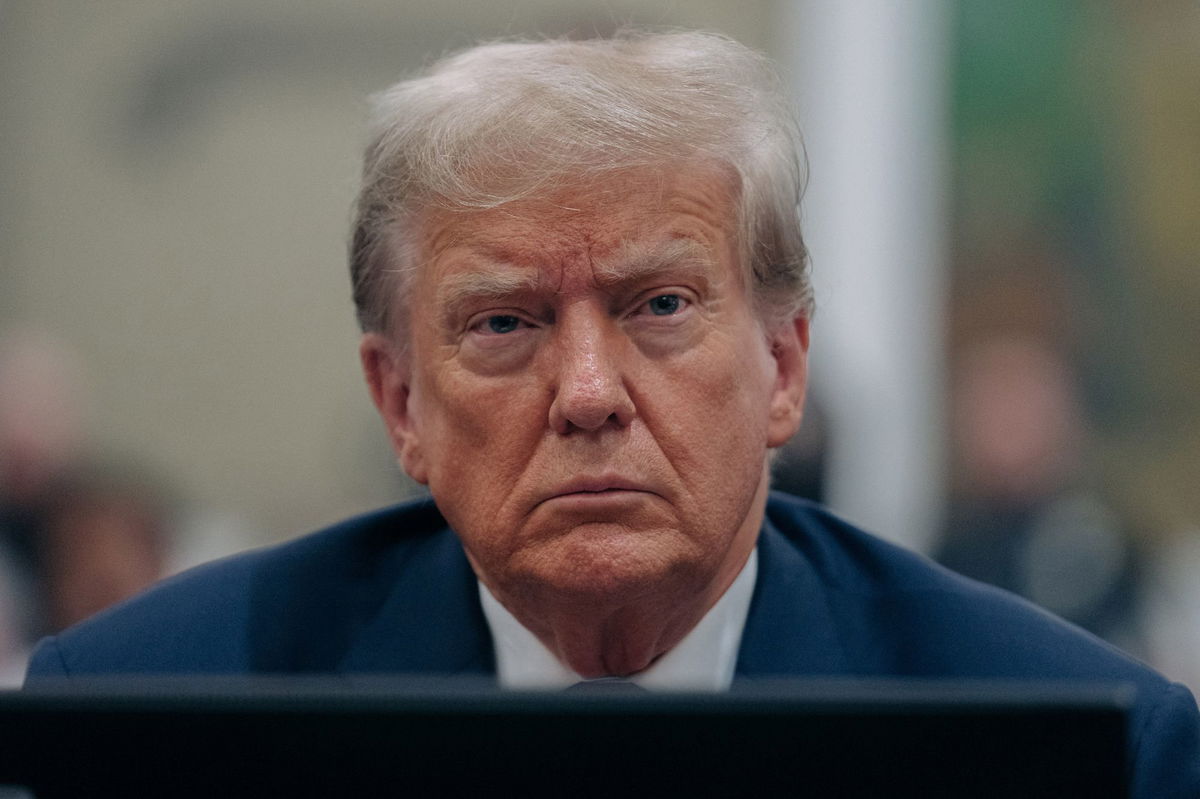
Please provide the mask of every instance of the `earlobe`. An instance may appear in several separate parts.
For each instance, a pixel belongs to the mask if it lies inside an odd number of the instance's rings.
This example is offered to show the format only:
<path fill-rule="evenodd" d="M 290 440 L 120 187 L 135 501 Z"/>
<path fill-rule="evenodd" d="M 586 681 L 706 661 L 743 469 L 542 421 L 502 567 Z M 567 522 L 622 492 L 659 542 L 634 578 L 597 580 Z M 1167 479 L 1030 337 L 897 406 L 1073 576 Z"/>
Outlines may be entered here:
<path fill-rule="evenodd" d="M 775 367 L 775 382 L 770 402 L 768 426 L 768 446 L 774 448 L 784 445 L 799 428 L 803 414 L 804 401 L 807 382 L 807 354 L 809 342 L 809 323 L 806 317 L 796 317 L 775 329 L 770 338 L 771 354 Z"/>
<path fill-rule="evenodd" d="M 389 338 L 377 333 L 366 333 L 360 343 L 359 354 L 365 377 L 373 401 L 383 420 L 393 447 L 404 470 L 415 481 L 425 484 L 427 480 L 417 421 L 413 413 L 410 374 L 407 358 Z"/>

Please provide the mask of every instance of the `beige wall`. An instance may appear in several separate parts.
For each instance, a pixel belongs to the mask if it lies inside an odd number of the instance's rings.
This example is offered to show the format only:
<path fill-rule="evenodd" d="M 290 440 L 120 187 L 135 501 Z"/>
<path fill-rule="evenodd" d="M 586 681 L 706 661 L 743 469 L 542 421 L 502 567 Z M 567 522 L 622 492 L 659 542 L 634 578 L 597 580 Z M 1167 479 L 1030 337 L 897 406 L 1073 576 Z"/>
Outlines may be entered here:
<path fill-rule="evenodd" d="M 365 96 L 447 49 L 493 35 L 605 31 L 624 21 L 714 28 L 761 47 L 769 30 L 767 2 L 355 2 L 268 3 L 138 0 L 98 3 L 0 0 L 0 327 L 29 323 L 50 330 L 79 351 L 88 369 L 92 434 L 99 445 L 128 452 L 154 465 L 197 504 L 238 514 L 265 539 L 279 538 L 396 498 L 405 490 L 361 382 L 343 249 L 356 174 Z"/>

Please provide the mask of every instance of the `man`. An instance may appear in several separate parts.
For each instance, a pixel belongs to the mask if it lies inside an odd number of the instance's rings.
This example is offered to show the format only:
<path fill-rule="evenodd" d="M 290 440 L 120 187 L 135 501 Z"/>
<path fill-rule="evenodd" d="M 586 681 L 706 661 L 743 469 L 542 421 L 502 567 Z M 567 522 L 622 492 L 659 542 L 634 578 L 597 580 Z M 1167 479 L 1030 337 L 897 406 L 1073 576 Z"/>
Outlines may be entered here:
<path fill-rule="evenodd" d="M 1196 709 L 1187 690 L 1018 600 L 963 580 L 855 530 L 814 506 L 768 493 L 768 453 L 794 434 L 802 417 L 811 300 L 796 210 L 800 185 L 797 136 L 769 65 L 761 57 L 723 38 L 703 34 L 629 35 L 611 40 L 490 45 L 466 51 L 381 95 L 367 153 L 351 256 L 355 297 L 364 333 L 360 350 L 368 385 L 405 471 L 429 488 L 433 501 L 387 510 L 282 546 L 201 568 L 40 646 L 29 674 L 317 672 L 496 673 L 502 686 L 553 686 L 616 675 L 647 685 L 721 689 L 740 677 L 830 675 L 1130 680 L 1143 692 L 1134 721 L 1135 787 L 1149 797 L 1200 785 Z"/>

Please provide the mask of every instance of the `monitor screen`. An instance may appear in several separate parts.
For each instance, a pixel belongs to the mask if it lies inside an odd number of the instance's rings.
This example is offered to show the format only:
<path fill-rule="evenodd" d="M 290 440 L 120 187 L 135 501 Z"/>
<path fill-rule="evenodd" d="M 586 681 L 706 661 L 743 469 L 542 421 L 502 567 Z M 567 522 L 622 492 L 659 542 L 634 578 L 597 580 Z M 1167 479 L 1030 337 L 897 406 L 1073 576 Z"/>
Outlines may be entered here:
<path fill-rule="evenodd" d="M 106 795 L 223 797 L 247 795 L 412 796 L 835 796 L 1125 797 L 1127 716 L 1133 696 L 1130 686 L 1106 684 L 799 681 L 750 683 L 723 694 L 625 692 L 567 693 L 501 691 L 476 683 L 374 677 L 313 679 L 97 679 L 0 694 L 0 785 L 22 786 L 37 797 Z"/>

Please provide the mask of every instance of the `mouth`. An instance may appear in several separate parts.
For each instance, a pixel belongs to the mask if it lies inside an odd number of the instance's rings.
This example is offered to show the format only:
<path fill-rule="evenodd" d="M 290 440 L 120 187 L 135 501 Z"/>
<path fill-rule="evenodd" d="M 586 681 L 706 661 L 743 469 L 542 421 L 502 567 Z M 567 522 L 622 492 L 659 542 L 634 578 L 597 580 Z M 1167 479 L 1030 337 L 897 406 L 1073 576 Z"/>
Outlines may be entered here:
<path fill-rule="evenodd" d="M 656 493 L 643 484 L 620 477 L 601 476 L 577 478 L 553 489 L 544 501 L 559 499 L 584 500 L 595 499 L 597 500 L 613 499 L 636 494 L 652 494 Z"/>

